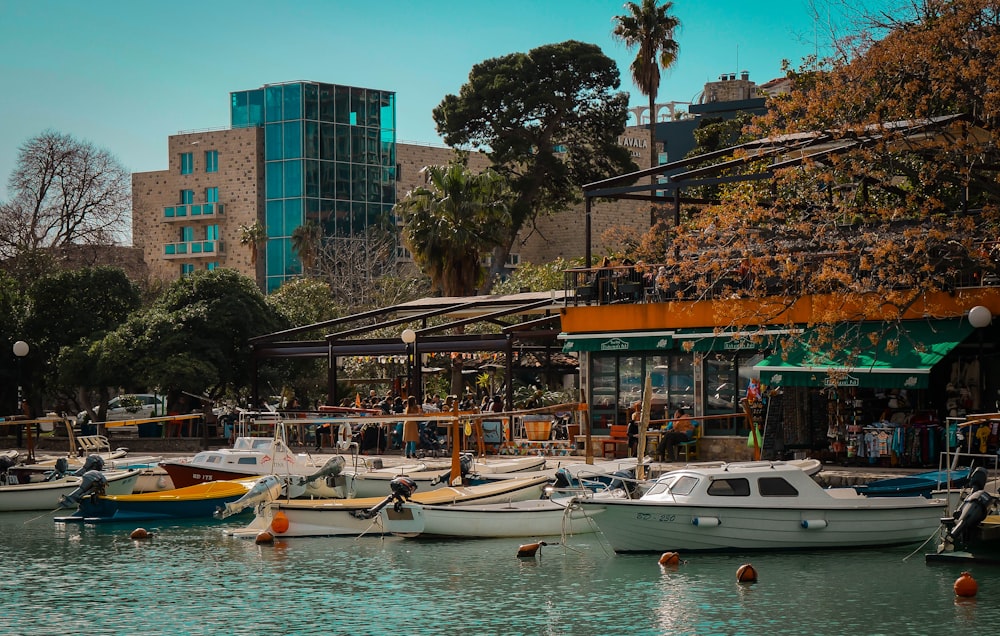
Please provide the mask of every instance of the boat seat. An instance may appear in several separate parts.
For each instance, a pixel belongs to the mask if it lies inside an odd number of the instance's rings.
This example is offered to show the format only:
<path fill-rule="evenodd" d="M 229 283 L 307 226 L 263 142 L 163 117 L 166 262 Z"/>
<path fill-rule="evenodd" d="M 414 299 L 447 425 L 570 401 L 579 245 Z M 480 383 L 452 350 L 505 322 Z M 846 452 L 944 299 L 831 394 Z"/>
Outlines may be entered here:
<path fill-rule="evenodd" d="M 698 445 L 701 434 L 701 426 L 697 424 L 694 427 L 693 437 L 689 441 L 683 442 L 677 444 L 678 456 L 683 455 L 683 461 L 689 463 L 692 458 L 698 458 Z"/>
<path fill-rule="evenodd" d="M 79 450 L 82 455 L 93 453 L 107 452 L 111 452 L 109 440 L 104 435 L 90 435 L 86 436 L 77 436 L 76 439 Z"/>
<path fill-rule="evenodd" d="M 610 439 L 602 441 L 602 455 L 605 457 L 611 457 L 615 458 L 619 457 L 618 452 L 619 445 L 623 445 L 627 448 L 627 425 L 612 425 L 610 428 Z"/>

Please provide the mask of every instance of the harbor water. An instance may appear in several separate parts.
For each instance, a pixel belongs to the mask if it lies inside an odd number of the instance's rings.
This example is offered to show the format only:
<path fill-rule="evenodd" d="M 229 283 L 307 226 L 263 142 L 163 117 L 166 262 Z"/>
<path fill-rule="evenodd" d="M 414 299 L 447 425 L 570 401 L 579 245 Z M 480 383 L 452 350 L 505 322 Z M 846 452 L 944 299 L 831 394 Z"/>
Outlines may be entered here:
<path fill-rule="evenodd" d="M 279 539 L 271 546 L 225 536 L 223 528 L 243 526 L 247 521 L 145 524 L 156 536 L 139 542 L 128 538 L 136 524 L 85 525 L 54 523 L 51 514 L 0 513 L 0 560 L 4 565 L 2 633 L 21 635 L 227 634 L 236 635 L 387 634 L 508 635 L 733 634 L 880 634 L 981 633 L 1000 623 L 1000 566 L 972 566 L 980 591 L 974 599 L 957 599 L 952 586 L 964 568 L 950 564 L 926 564 L 918 546 L 878 550 L 795 553 L 684 554 L 678 567 L 660 567 L 657 555 L 613 555 L 598 533 L 567 538 L 564 545 L 544 545 L 534 558 L 517 558 L 518 546 L 530 540 L 425 541 L 380 537 Z M 737 568 L 751 562 L 759 575 L 757 583 L 737 583 Z"/>

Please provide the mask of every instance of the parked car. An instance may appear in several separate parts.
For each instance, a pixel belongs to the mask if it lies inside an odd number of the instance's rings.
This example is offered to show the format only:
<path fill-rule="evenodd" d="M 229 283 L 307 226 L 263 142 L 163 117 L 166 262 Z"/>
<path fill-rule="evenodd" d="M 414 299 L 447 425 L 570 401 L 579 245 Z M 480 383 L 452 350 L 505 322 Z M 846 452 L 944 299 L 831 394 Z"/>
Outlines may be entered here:
<path fill-rule="evenodd" d="M 108 405 L 105 421 L 118 421 L 151 417 L 166 415 L 166 396 L 154 394 L 125 394 L 110 399 Z M 82 424 L 90 422 L 90 414 L 86 411 L 81 411 L 77 417 L 78 423 Z M 135 432 L 138 427 L 130 425 L 116 428 L 117 430 Z"/>

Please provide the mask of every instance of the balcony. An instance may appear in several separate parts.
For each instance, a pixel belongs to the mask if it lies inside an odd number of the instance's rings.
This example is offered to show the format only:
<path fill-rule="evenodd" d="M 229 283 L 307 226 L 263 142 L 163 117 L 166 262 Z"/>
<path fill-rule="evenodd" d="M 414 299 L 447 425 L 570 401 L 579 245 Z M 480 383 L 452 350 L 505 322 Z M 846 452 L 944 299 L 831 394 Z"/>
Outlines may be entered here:
<path fill-rule="evenodd" d="M 224 254 L 224 245 L 223 241 L 209 240 L 197 241 L 169 243 L 164 245 L 164 257 L 167 259 L 183 259 L 187 260 L 201 258 L 212 259 Z"/>
<path fill-rule="evenodd" d="M 179 221 L 188 222 L 200 220 L 212 220 L 224 214 L 224 206 L 220 203 L 203 203 L 201 204 L 180 204 L 173 206 L 165 207 L 162 220 L 168 222 L 177 222 Z"/>

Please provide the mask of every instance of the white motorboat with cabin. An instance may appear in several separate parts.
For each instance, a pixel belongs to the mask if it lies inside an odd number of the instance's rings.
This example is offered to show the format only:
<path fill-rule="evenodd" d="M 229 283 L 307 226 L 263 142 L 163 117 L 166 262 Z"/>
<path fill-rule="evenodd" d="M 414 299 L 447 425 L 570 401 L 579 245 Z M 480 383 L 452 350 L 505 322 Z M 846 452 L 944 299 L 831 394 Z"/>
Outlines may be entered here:
<path fill-rule="evenodd" d="M 854 548 L 895 545 L 924 541 L 937 531 L 948 501 L 921 497 L 867 497 L 850 488 L 824 489 L 797 466 L 783 462 L 748 462 L 709 466 L 689 466 L 666 473 L 656 479 L 644 495 L 634 500 L 578 499 L 581 509 L 592 516 L 615 552 L 695 551 Z"/>

